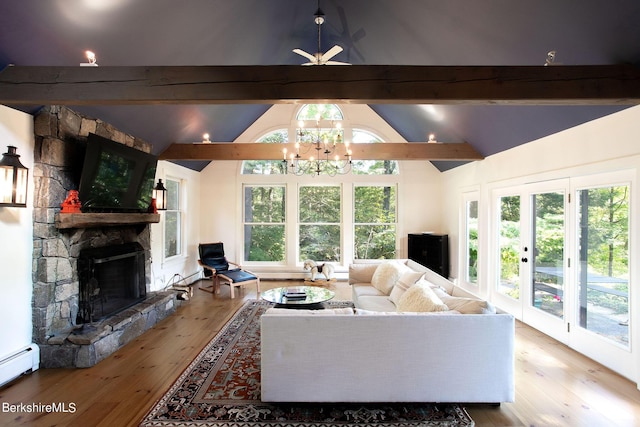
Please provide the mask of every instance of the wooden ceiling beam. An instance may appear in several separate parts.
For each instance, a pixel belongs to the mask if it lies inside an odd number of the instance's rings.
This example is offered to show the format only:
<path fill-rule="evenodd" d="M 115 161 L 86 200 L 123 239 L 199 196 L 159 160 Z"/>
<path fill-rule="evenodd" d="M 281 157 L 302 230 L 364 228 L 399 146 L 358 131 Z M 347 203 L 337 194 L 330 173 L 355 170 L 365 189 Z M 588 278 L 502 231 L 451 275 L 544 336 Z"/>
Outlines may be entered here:
<path fill-rule="evenodd" d="M 484 158 L 469 143 L 359 143 L 350 145 L 353 160 L 427 160 L 466 161 L 481 160 Z M 287 148 L 288 153 L 295 152 L 295 143 L 194 143 L 192 144 L 172 144 L 158 156 L 160 160 L 276 160 L 283 160 L 283 148 Z M 306 153 L 303 157 L 307 158 L 310 153 Z"/>
<path fill-rule="evenodd" d="M 263 104 L 323 102 L 377 104 L 568 105 L 631 105 L 640 103 L 640 68 L 629 65 L 562 66 L 400 66 L 391 65 L 312 66 L 277 65 L 273 66 L 137 66 L 115 67 L 55 67 L 9 66 L 0 72 L 0 103 L 10 105 L 129 105 L 152 104 Z"/>

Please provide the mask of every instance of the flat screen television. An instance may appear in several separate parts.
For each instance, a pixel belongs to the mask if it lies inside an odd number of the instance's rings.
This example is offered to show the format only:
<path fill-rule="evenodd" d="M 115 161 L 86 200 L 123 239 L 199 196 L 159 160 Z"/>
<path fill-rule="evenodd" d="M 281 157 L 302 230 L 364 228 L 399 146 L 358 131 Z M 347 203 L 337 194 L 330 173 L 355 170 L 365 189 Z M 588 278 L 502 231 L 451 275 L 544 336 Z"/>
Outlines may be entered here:
<path fill-rule="evenodd" d="M 94 134 L 88 134 L 87 143 L 80 183 L 78 190 L 83 212 L 146 212 L 151 202 L 157 163 L 157 157 Z"/>

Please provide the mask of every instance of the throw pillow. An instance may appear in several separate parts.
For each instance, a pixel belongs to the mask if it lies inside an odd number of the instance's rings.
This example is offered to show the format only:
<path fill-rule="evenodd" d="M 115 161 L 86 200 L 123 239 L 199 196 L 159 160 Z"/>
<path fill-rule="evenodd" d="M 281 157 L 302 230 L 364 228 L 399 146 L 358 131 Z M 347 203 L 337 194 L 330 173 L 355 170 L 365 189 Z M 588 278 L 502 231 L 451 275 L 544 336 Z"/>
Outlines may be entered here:
<path fill-rule="evenodd" d="M 364 263 L 360 264 L 349 264 L 349 284 L 360 283 L 371 283 L 371 280 L 379 264 L 371 264 Z"/>
<path fill-rule="evenodd" d="M 411 270 L 404 272 L 400 277 L 396 283 L 391 291 L 390 296 L 390 300 L 397 306 L 399 303 L 400 299 L 405 292 L 419 280 L 424 276 L 424 272 L 418 272 Z"/>
<path fill-rule="evenodd" d="M 496 312 L 495 307 L 487 301 L 465 297 L 455 297 L 450 295 L 442 288 L 437 287 L 432 289 L 437 296 L 452 310 L 456 310 L 463 314 L 495 314 Z"/>
<path fill-rule="evenodd" d="M 445 311 L 449 309 L 449 307 L 443 303 L 441 299 L 436 295 L 427 282 L 423 280 L 419 280 L 403 294 L 397 306 L 397 311 L 408 312 L 426 312 Z"/>
<path fill-rule="evenodd" d="M 391 293 L 392 289 L 400 277 L 404 269 L 409 269 L 405 265 L 395 261 L 388 261 L 380 264 L 376 269 L 371 280 L 371 285 L 380 291 L 385 295 L 389 295 Z"/>

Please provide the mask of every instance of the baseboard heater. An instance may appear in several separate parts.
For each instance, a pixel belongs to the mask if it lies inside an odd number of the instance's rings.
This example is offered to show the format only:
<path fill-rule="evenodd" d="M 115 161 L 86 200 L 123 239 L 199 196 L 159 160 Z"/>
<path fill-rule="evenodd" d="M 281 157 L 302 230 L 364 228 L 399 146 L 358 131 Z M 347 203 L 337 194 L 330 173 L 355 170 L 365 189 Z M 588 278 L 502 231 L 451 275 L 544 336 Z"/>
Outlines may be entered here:
<path fill-rule="evenodd" d="M 10 356 L 0 360 L 0 386 L 1 386 L 24 374 L 29 373 L 38 369 L 40 360 L 40 354 L 39 347 L 35 344 L 31 344 Z"/>

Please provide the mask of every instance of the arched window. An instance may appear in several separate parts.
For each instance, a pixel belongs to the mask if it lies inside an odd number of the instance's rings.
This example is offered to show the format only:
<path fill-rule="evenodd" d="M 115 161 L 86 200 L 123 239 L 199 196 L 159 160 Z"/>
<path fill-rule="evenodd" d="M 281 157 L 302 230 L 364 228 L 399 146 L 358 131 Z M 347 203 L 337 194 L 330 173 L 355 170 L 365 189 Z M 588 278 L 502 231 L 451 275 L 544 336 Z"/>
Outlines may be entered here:
<path fill-rule="evenodd" d="M 259 175 L 268 175 L 285 174 L 285 167 L 282 161 L 270 160 L 245 160 L 242 165 L 241 174 L 248 175 L 254 174 Z M 284 143 L 288 142 L 288 129 L 278 129 L 267 134 L 259 138 L 257 142 L 266 143 Z"/>
<path fill-rule="evenodd" d="M 394 160 L 354 160 L 352 166 L 352 172 L 357 175 L 394 175 L 399 173 L 398 162 Z M 371 132 L 359 129 L 352 129 L 352 141 L 354 144 L 361 143 L 382 143 L 383 140 Z"/>
<path fill-rule="evenodd" d="M 342 111 L 334 104 L 305 104 L 299 111 L 295 120 L 345 120 Z"/>
<path fill-rule="evenodd" d="M 344 115 L 338 106 L 334 104 L 305 104 L 298 112 L 296 119 L 297 123 L 293 127 L 297 141 L 312 142 L 319 138 L 333 140 L 338 138 L 348 142 L 356 143 L 380 143 L 384 142 L 381 138 L 369 131 L 361 129 L 344 129 L 336 124 L 344 119 Z M 399 171 L 398 162 L 394 160 L 354 160 L 352 166 L 352 173 L 356 175 L 397 175 Z M 285 166 L 280 160 L 247 160 L 242 163 L 241 174 L 248 175 L 273 175 L 286 173 Z M 283 128 L 267 133 L 256 142 L 269 143 L 284 143 L 289 142 L 290 129 Z"/>

